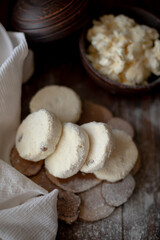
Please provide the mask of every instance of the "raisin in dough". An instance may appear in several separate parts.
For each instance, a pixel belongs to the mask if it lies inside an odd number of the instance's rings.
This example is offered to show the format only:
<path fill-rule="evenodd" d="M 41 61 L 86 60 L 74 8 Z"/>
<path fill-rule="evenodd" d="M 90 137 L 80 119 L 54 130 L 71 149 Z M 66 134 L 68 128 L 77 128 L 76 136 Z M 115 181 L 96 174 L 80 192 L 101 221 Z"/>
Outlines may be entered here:
<path fill-rule="evenodd" d="M 29 115 L 25 118 L 19 127 L 16 136 L 16 147 L 18 152 L 21 157 L 27 160 L 34 161 L 38 161 L 47 157 L 52 153 L 53 153 L 61 135 L 62 127 L 61 123 L 57 117 L 53 114 L 51 114 L 46 110 L 42 109 Z"/>
<path fill-rule="evenodd" d="M 49 156 L 49 157 L 45 159 L 45 166 L 49 173 L 54 176 L 56 177 L 63 178 L 67 178 L 72 176 L 78 172 L 84 163 L 88 154 L 89 148 L 89 141 L 88 136 L 84 130 L 79 126 L 75 124 L 71 123 L 64 123 L 61 138 L 54 153 Z"/>
<path fill-rule="evenodd" d="M 81 169 L 82 172 L 88 173 L 92 173 L 97 170 L 102 168 L 103 167 L 105 162 L 110 155 L 112 150 L 113 143 L 112 139 L 112 135 L 110 127 L 106 124 L 101 122 L 91 122 L 81 125 L 81 126 L 87 133 L 89 137 L 90 143 L 90 147 L 88 155 L 86 160 L 84 164 Z"/>
<path fill-rule="evenodd" d="M 109 181 L 110 182 L 115 182 L 125 178 L 130 172 L 133 168 L 137 160 L 138 156 L 138 151 L 136 146 L 132 139 L 128 134 L 121 130 L 113 130 L 112 132 L 114 140 L 114 148 L 109 158 L 106 162 L 103 168 L 94 172 L 97 178 Z"/>
<path fill-rule="evenodd" d="M 34 112 L 42 108 L 46 109 L 51 112 L 55 114 L 62 122 L 72 122 L 74 123 L 78 121 L 80 117 L 81 113 L 81 102 L 80 98 L 77 94 L 76 92 L 69 88 L 64 86 L 50 85 L 52 86 L 47 86 L 41 89 L 35 94 L 31 100 L 30 105 L 30 112 Z"/>

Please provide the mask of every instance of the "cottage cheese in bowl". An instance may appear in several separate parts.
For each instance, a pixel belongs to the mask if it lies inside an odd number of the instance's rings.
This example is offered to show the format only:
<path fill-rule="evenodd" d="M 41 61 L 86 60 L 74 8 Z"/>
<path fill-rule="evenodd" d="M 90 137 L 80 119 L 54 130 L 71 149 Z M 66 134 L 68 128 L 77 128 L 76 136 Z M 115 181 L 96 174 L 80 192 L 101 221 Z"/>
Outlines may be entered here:
<path fill-rule="evenodd" d="M 95 69 L 103 75 L 107 77 L 112 80 L 128 85 L 143 85 L 147 83 L 147 80 L 152 73 L 158 77 L 160 74 L 160 45 L 159 34 L 157 30 L 148 26 L 144 25 L 140 25 L 136 23 L 133 19 L 121 14 L 116 16 L 112 15 L 106 15 L 102 16 L 99 20 L 93 20 L 93 25 L 87 32 L 87 39 L 90 44 L 87 53 L 87 57 Z"/>

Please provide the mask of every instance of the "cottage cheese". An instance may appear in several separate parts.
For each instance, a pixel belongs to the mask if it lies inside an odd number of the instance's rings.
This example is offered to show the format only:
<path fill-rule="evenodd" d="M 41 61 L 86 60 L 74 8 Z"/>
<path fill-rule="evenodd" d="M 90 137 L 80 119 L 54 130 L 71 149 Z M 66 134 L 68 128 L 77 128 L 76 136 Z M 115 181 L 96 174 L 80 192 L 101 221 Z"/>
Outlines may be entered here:
<path fill-rule="evenodd" d="M 160 45 L 159 34 L 156 29 L 154 29 L 148 26 L 142 25 L 137 24 L 134 20 L 124 15 L 120 15 L 116 16 L 112 15 L 105 15 L 101 17 L 99 21 L 93 20 L 93 26 L 88 30 L 87 35 L 87 39 L 91 44 L 88 49 L 87 57 L 91 62 L 95 69 L 104 75 L 111 79 L 127 85 L 146 84 L 148 78 L 152 73 L 156 75 L 160 75 Z"/>

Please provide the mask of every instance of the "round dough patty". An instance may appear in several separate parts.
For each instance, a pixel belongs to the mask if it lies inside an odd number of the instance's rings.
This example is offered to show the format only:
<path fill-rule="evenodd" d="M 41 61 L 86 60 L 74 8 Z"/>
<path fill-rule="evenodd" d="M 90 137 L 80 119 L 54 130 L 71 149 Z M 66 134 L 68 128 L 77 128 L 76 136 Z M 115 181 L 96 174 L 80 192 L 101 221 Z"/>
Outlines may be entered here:
<path fill-rule="evenodd" d="M 106 162 L 103 168 L 94 172 L 97 178 L 106 180 L 110 182 L 115 182 L 125 178 L 127 176 L 134 166 L 136 162 L 138 155 L 138 151 L 136 146 L 132 139 L 128 134 L 121 130 L 113 130 L 114 148 L 109 158 Z"/>
<path fill-rule="evenodd" d="M 16 147 L 18 152 L 21 157 L 27 160 L 34 161 L 38 161 L 47 157 L 52 153 L 53 153 L 61 135 L 62 127 L 61 123 L 57 117 L 53 114 L 51 114 L 46 110 L 42 109 L 29 115 L 24 119 L 18 129 L 16 136 Z"/>
<path fill-rule="evenodd" d="M 75 124 L 71 123 L 64 123 L 62 133 L 62 135 L 58 145 L 54 153 L 49 156 L 49 157 L 45 159 L 45 166 L 49 173 L 54 176 L 60 178 L 67 178 L 72 176 L 78 172 L 84 163 L 88 154 L 89 148 L 89 141 L 88 136 L 84 130 L 79 126 Z"/>
<path fill-rule="evenodd" d="M 69 88 L 64 86 L 50 85 L 52 86 L 47 86 L 41 89 L 35 94 L 31 100 L 30 105 L 30 111 L 33 112 L 43 108 L 53 113 L 63 122 L 72 122 L 74 123 L 78 121 L 80 117 L 81 113 L 81 102 L 80 98 L 77 94 L 76 92 Z"/>
<path fill-rule="evenodd" d="M 90 147 L 88 155 L 86 160 L 84 164 L 81 169 L 82 172 L 88 173 L 92 173 L 96 170 L 98 170 L 102 168 L 107 160 L 111 153 L 113 144 L 112 139 L 112 135 L 110 127 L 106 124 L 101 122 L 92 122 L 81 125 L 81 126 L 87 133 L 89 137 L 90 143 Z"/>

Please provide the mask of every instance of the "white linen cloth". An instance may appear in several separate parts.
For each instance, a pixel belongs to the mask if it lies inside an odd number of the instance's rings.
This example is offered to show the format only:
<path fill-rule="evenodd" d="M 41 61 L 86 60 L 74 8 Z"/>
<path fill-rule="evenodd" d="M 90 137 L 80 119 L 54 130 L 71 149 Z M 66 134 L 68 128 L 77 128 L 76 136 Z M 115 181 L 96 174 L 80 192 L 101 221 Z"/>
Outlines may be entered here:
<path fill-rule="evenodd" d="M 7 32 L 0 23 L 0 239 L 5 240 L 19 240 L 23 239 L 28 240 L 44 240 L 55 239 L 58 227 L 57 220 L 57 195 L 59 191 L 55 190 L 50 193 L 36 184 L 20 173 L 10 165 L 9 157 L 10 151 L 14 144 L 15 134 L 20 121 L 21 89 L 22 82 L 26 81 L 32 74 L 34 69 L 33 60 L 33 53 L 29 50 L 23 33 L 11 32 Z"/>

